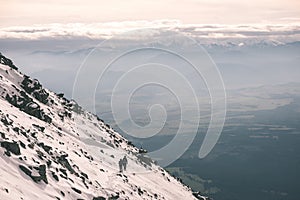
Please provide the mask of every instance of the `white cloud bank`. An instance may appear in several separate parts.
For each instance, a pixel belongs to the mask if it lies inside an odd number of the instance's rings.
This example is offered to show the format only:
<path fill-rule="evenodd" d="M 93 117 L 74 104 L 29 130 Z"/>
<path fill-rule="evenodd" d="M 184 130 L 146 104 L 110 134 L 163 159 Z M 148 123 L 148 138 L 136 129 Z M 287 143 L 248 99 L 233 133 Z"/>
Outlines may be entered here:
<path fill-rule="evenodd" d="M 132 21 L 116 22 L 94 23 L 86 24 L 88 23 L 72 23 L 62 24 L 58 23 L 52 24 L 42 24 L 30 26 L 17 26 L 2 28 L 0 30 L 0 39 L 38 40 L 50 38 L 55 39 L 89 38 L 90 39 L 107 39 L 117 34 L 124 33 L 128 31 L 150 28 L 157 29 L 157 32 L 151 32 L 151 34 L 162 34 L 164 30 L 179 32 L 191 37 L 205 41 L 231 40 L 235 39 L 236 40 L 253 39 L 258 40 L 263 39 L 267 39 L 280 42 L 285 42 L 300 41 L 300 23 L 278 24 L 229 25 L 211 24 L 184 24 L 177 20 L 157 20 L 155 21 Z M 137 36 L 132 39 L 138 38 Z"/>

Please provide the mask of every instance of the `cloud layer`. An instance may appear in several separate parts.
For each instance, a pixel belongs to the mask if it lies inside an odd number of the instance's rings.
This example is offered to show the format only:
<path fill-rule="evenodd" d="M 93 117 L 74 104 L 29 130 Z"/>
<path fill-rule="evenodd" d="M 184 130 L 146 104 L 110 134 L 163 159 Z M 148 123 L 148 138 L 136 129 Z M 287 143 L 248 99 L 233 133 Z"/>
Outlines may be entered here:
<path fill-rule="evenodd" d="M 279 42 L 285 42 L 300 41 L 300 23 L 282 24 L 265 24 L 239 25 L 199 24 L 184 24 L 177 20 L 158 20 L 156 21 L 131 21 L 117 22 L 95 23 L 88 24 L 84 23 L 74 23 L 62 24 L 58 23 L 54 24 L 44 24 L 29 26 L 18 26 L 2 28 L 0 30 L 0 39 L 38 40 L 50 38 L 53 39 L 70 39 L 78 38 L 101 39 L 107 39 L 115 35 L 124 33 L 135 30 L 135 33 L 149 29 L 154 29 L 158 31 L 150 31 L 149 34 L 154 35 L 160 35 L 171 31 L 178 32 L 196 39 L 199 39 L 205 41 L 215 41 L 238 40 L 250 39 L 255 40 L 264 40 L 266 39 Z M 139 37 L 133 37 L 129 39 L 136 39 Z"/>

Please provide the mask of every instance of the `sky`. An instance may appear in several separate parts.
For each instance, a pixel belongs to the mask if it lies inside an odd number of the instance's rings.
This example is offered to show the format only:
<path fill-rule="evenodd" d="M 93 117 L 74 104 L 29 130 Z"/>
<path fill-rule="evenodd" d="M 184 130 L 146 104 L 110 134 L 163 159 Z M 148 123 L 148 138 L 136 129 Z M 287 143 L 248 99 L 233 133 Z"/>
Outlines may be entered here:
<path fill-rule="evenodd" d="M 38 0 L 0 0 L 1 7 L 0 18 L 0 28 L 12 26 L 30 26 L 34 24 L 65 23 L 89 23 L 130 21 L 143 20 L 149 21 L 167 19 L 167 20 L 174 19 L 189 24 L 234 24 L 265 23 L 269 24 L 286 23 L 294 23 L 300 21 L 300 0 L 253 0 L 249 1 L 233 0 L 187 0 L 183 1 L 173 0 L 153 0 L 149 1 L 141 0 L 104 0 L 62 0 L 58 1 Z"/>
<path fill-rule="evenodd" d="M 209 38 L 245 38 L 262 37 L 281 42 L 284 40 L 293 41 L 298 41 L 300 37 L 300 0 L 253 0 L 249 1 L 231 0 L 187 0 L 183 1 L 173 0 L 153 0 L 149 1 L 141 0 L 112 0 L 108 1 L 98 0 L 62 0 L 58 1 L 34 0 L 12 0 L 8 1 L 4 0 L 0 0 L 1 9 L 0 16 L 0 39 L 14 38 L 19 39 L 33 39 L 61 37 L 68 37 L 107 38 L 115 34 L 133 29 L 146 28 L 156 28 L 169 27 L 181 32 L 186 32 L 190 35 L 196 35 L 202 39 Z"/>
<path fill-rule="evenodd" d="M 84 59 L 88 51 L 107 38 L 116 47 L 130 46 L 135 43 L 131 38 L 144 45 L 155 43 L 158 38 L 167 38 L 164 42 L 176 46 L 184 47 L 186 40 L 173 42 L 174 35 L 179 33 L 194 39 L 207 47 L 213 47 L 220 44 L 232 49 L 232 55 L 220 52 L 219 58 L 216 52 L 213 57 L 218 65 L 222 67 L 226 87 L 242 87 L 254 84 L 259 85 L 270 83 L 280 83 L 299 80 L 299 60 L 298 49 L 300 38 L 300 0 L 252 0 L 248 1 L 236 0 L 133 0 L 57 0 L 0 0 L 0 52 L 12 59 L 25 73 L 32 75 L 42 81 L 46 86 L 55 91 L 62 91 L 70 94 L 75 73 L 77 68 Z M 296 47 L 278 50 L 275 57 L 272 48 L 266 50 L 263 46 L 282 46 L 294 43 Z M 153 28 L 139 38 L 137 32 L 133 32 L 132 37 L 126 38 L 133 29 L 139 31 L 144 28 Z M 236 49 L 246 50 L 237 55 Z M 48 75 L 52 75 L 56 79 L 50 80 Z M 252 47 L 257 45 L 259 47 L 252 51 Z M 272 76 L 270 76 L 270 66 L 272 66 Z"/>

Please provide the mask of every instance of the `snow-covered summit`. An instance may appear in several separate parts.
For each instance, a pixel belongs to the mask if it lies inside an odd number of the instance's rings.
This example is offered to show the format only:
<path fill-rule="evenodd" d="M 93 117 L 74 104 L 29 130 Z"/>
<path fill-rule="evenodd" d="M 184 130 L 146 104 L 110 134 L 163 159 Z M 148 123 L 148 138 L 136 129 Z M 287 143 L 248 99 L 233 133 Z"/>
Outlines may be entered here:
<path fill-rule="evenodd" d="M 56 94 L 42 87 L 38 80 L 34 80 L 18 71 L 17 67 L 8 59 L 0 54 L 0 142 L 1 146 L 0 151 L 0 199 L 6 200 L 25 199 L 23 200 L 44 199 L 134 199 L 195 199 L 197 195 L 200 200 L 206 198 L 194 193 L 187 186 L 183 185 L 179 180 L 171 176 L 148 157 L 142 153 L 127 140 L 111 128 L 96 116 L 83 110 L 75 101 L 69 101 L 60 94 Z M 118 161 L 126 155 L 128 162 L 126 171 L 119 173 Z"/>

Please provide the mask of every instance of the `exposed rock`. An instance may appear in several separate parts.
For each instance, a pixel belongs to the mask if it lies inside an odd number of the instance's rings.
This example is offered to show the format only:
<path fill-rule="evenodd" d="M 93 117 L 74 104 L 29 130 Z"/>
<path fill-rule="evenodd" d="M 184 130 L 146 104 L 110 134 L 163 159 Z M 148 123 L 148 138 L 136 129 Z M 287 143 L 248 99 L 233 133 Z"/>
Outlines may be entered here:
<path fill-rule="evenodd" d="M 1 121 L 4 125 L 8 126 L 13 124 L 13 120 L 10 119 L 9 116 L 2 115 L 1 117 Z"/>
<path fill-rule="evenodd" d="M 38 171 L 39 175 L 40 176 L 34 176 L 32 175 L 32 171 L 26 167 L 22 165 L 19 165 L 19 168 L 28 176 L 35 182 L 38 183 L 36 182 L 44 181 L 44 183 L 48 184 L 48 182 L 46 174 L 46 166 L 44 165 L 40 165 L 37 167 L 33 167 L 34 169 Z"/>
<path fill-rule="evenodd" d="M 93 199 L 91 200 L 106 200 L 106 198 L 104 197 L 99 196 L 97 197 L 93 197 Z"/>
<path fill-rule="evenodd" d="M 1 132 L 0 133 L 2 139 L 8 139 L 5 137 L 5 133 Z"/>
<path fill-rule="evenodd" d="M 0 53 L 0 63 L 8 66 L 12 68 L 13 69 L 17 70 L 18 68 L 14 65 L 12 61 L 4 56 Z"/>
<path fill-rule="evenodd" d="M 62 155 L 60 156 L 59 156 L 57 161 L 63 166 L 67 168 L 70 172 L 70 173 L 74 174 L 72 173 L 75 173 L 74 169 L 72 167 L 66 157 L 69 155 Z"/>
<path fill-rule="evenodd" d="M 193 192 L 193 194 L 197 199 L 202 200 L 209 200 L 209 199 L 201 195 L 201 194 L 198 190 L 197 192 Z"/>
<path fill-rule="evenodd" d="M 19 144 L 16 142 L 12 142 L 5 141 L 1 142 L 1 147 L 5 148 L 6 150 L 7 151 L 12 153 L 16 155 L 21 155 Z"/>
<path fill-rule="evenodd" d="M 53 178 L 57 181 L 59 181 L 59 179 L 55 172 L 51 172 Z"/>
<path fill-rule="evenodd" d="M 21 91 L 19 96 L 15 95 L 11 95 L 7 94 L 6 96 L 6 100 L 13 105 L 26 113 L 39 119 L 51 124 L 52 120 L 48 115 L 47 116 L 37 103 L 34 102 L 25 92 Z"/>
<path fill-rule="evenodd" d="M 78 188 L 71 187 L 74 191 L 80 194 L 82 193 L 81 190 L 77 189 Z"/>
<path fill-rule="evenodd" d="M 45 127 L 40 126 L 36 124 L 32 124 L 33 126 L 34 127 L 38 129 L 39 131 L 44 132 L 45 128 Z"/>
<path fill-rule="evenodd" d="M 48 153 L 50 155 L 52 155 L 51 151 L 52 149 L 52 147 L 44 144 L 43 142 L 36 144 L 45 150 L 44 151 Z"/>
<path fill-rule="evenodd" d="M 26 92 L 30 94 L 36 99 L 42 103 L 46 104 L 48 103 L 48 99 L 49 95 L 42 87 L 38 80 L 34 79 L 35 80 L 31 80 L 28 76 L 24 75 L 24 78 L 21 84 L 21 86 Z"/>

